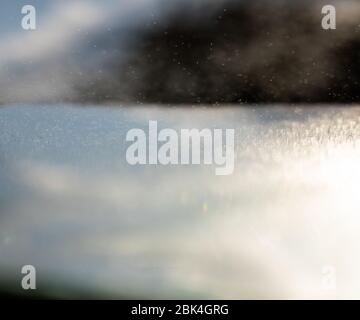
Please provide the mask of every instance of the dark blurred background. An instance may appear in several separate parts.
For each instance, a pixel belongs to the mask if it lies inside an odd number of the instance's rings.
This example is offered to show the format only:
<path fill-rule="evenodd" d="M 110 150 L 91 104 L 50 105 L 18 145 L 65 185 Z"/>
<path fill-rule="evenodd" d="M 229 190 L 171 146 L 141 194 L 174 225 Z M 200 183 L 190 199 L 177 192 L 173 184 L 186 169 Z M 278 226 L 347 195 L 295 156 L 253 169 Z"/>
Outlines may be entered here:
<path fill-rule="evenodd" d="M 350 103 L 359 101 L 360 56 L 360 5 L 359 1 L 287 0 L 237 1 L 233 0 L 167 1 L 148 0 L 95 2 L 91 1 L 56 1 L 46 7 L 38 1 L 34 1 L 35 6 L 39 3 L 38 16 L 38 30 L 30 32 L 19 30 L 20 20 L 12 19 L 17 32 L 8 31 L 0 35 L 3 39 L 0 49 L 0 103 L 37 102 L 57 103 L 62 102 L 99 103 L 114 102 L 178 104 L 263 103 Z M 321 26 L 321 7 L 328 4 L 334 5 L 337 10 L 337 30 L 323 30 Z M 11 11 L 19 16 L 21 1 L 4 13 L 11 16 Z"/>

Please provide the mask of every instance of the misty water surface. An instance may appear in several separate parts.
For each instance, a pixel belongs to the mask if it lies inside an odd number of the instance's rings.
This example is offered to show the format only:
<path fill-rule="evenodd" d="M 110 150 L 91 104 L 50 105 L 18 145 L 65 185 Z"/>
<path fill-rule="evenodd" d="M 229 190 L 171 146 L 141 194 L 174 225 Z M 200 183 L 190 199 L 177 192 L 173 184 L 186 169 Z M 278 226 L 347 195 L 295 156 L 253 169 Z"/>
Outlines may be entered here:
<path fill-rule="evenodd" d="M 32 264 L 37 268 L 38 289 L 56 297 L 70 295 L 72 289 L 92 288 L 96 296 L 170 298 L 359 298 L 359 208 L 360 171 L 359 167 L 360 107 L 251 107 L 191 108 L 183 109 L 148 106 L 143 108 L 128 106 L 116 107 L 37 106 L 4 106 L 0 110 L 0 280 L 9 284 L 12 290 L 18 291 L 21 265 Z M 215 166 L 131 166 L 125 161 L 126 132 L 133 127 L 146 129 L 149 120 L 157 120 L 160 128 L 235 128 L 236 160 L 234 175 L 215 176 Z M 336 270 L 336 289 L 326 285 L 328 270 Z"/>

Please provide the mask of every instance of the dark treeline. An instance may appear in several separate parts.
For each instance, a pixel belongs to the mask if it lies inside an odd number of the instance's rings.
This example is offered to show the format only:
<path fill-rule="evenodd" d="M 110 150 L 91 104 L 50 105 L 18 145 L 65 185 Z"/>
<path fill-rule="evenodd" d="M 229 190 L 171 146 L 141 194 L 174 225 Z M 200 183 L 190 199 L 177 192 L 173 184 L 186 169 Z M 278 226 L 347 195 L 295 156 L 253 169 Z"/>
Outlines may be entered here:
<path fill-rule="evenodd" d="M 337 30 L 322 30 L 321 25 L 321 7 L 328 2 L 320 1 L 225 1 L 218 5 L 209 6 L 206 0 L 199 5 L 195 6 L 188 5 L 178 6 L 163 19 L 136 31 L 121 59 L 112 59 L 104 62 L 103 68 L 109 71 L 102 77 L 93 78 L 79 88 L 79 100 L 94 100 L 100 102 L 107 100 L 153 103 L 251 103 L 297 102 L 306 103 L 331 102 L 359 102 L 360 60 L 360 36 L 359 32 L 360 16 L 355 17 L 360 7 L 354 2 L 333 2 L 337 9 Z"/>

